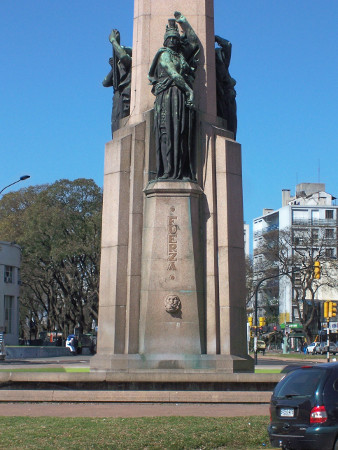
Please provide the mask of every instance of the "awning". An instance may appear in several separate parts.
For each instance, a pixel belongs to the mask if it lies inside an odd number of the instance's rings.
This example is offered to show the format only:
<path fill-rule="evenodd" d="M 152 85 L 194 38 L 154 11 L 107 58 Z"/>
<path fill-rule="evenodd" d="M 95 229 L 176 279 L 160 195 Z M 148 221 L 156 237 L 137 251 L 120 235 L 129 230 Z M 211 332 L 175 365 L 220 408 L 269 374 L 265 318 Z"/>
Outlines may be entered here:
<path fill-rule="evenodd" d="M 302 332 L 298 332 L 294 333 L 290 333 L 289 335 L 289 338 L 304 338 L 305 336 L 306 335 Z"/>

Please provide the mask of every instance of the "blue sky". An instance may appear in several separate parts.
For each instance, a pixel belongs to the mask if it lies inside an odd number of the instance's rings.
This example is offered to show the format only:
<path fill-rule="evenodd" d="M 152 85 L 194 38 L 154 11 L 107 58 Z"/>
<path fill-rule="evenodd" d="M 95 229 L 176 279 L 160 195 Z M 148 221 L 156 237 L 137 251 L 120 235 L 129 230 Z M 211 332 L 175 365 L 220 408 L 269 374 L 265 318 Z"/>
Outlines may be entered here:
<path fill-rule="evenodd" d="M 238 129 L 237 139 L 242 145 L 243 164 L 244 218 L 251 227 L 253 218 L 261 215 L 262 207 L 277 208 L 281 207 L 281 190 L 290 188 L 293 194 L 297 182 L 326 182 L 326 191 L 338 197 L 337 165 L 338 55 L 337 25 L 338 21 L 338 2 L 334 0 L 215 0 L 215 33 L 232 41 L 233 47 L 230 73 L 237 81 Z M 119 28 L 123 45 L 132 45 L 133 0 L 99 0 L 0 0 L 0 53 L 2 57 L 0 76 L 0 114 L 1 188 L 27 173 L 31 175 L 31 179 L 18 184 L 14 188 L 53 182 L 58 179 L 93 178 L 101 187 L 103 180 L 104 145 L 110 138 L 110 121 L 112 90 L 103 88 L 101 83 L 109 68 L 108 59 L 112 51 L 107 37 L 112 28 Z"/>

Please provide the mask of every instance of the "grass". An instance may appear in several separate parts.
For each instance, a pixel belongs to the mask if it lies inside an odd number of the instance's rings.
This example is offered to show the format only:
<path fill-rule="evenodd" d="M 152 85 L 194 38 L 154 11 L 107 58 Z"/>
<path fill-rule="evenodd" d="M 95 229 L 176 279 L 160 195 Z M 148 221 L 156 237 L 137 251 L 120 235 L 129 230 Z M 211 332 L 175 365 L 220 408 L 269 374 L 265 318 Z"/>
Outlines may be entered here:
<path fill-rule="evenodd" d="M 281 373 L 282 370 L 280 369 L 259 369 L 255 368 L 255 373 L 264 373 L 268 374 L 269 373 Z"/>
<path fill-rule="evenodd" d="M 281 359 L 285 359 L 294 360 L 292 359 L 300 360 L 319 359 L 317 360 L 326 359 L 326 353 L 325 355 L 321 355 L 315 354 L 314 355 L 295 352 L 291 352 L 293 353 L 284 354 L 280 353 L 276 354 L 266 354 L 267 357 L 272 358 L 276 357 L 277 358 L 283 360 Z M 335 357 L 335 356 L 331 354 L 330 357 Z"/>
<path fill-rule="evenodd" d="M 269 351 L 265 353 L 265 355 L 259 352 L 258 355 L 258 359 L 264 360 L 265 358 L 272 359 L 282 359 L 280 360 L 287 359 L 291 360 L 296 359 L 302 359 L 306 360 L 311 359 L 321 359 L 326 358 L 326 352 L 325 355 L 315 354 L 305 354 L 301 352 L 291 352 L 286 354 Z M 251 352 L 250 353 L 250 354 L 253 358 L 254 354 L 255 353 Z M 336 356 L 331 354 L 330 357 L 334 357 Z"/>
<path fill-rule="evenodd" d="M 267 431 L 268 417 L 233 417 L 229 418 L 183 417 L 124 418 L 86 418 L 18 417 L 0 417 L 0 449 L 136 449 L 228 449 L 249 449 L 272 448 L 269 443 Z"/>

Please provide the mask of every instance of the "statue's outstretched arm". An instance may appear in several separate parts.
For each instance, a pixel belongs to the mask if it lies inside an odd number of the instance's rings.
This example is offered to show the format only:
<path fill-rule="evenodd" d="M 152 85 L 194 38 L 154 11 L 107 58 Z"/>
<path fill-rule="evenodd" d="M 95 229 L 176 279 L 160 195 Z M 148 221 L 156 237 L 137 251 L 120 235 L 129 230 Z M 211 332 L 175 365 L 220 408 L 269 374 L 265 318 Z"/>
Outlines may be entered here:
<path fill-rule="evenodd" d="M 199 41 L 197 36 L 195 32 L 186 18 L 181 12 L 177 11 L 175 11 L 174 15 L 177 23 L 179 23 L 182 29 L 185 33 L 188 41 L 193 48 L 193 50 L 197 49 L 199 45 Z"/>
<path fill-rule="evenodd" d="M 222 52 L 225 64 L 228 66 L 229 66 L 231 57 L 232 46 L 231 42 L 226 39 L 222 38 L 219 36 L 215 36 L 215 42 L 221 47 L 220 50 Z"/>
<path fill-rule="evenodd" d="M 231 42 L 226 39 L 220 37 L 216 35 L 215 38 L 215 42 L 219 44 L 221 47 L 226 48 L 232 47 L 232 46 Z"/>
<path fill-rule="evenodd" d="M 126 52 L 120 44 L 120 34 L 118 30 L 114 29 L 110 33 L 109 37 L 109 41 L 110 41 L 112 45 L 116 55 L 120 63 L 122 63 L 128 69 L 131 65 L 132 59 L 130 55 Z"/>

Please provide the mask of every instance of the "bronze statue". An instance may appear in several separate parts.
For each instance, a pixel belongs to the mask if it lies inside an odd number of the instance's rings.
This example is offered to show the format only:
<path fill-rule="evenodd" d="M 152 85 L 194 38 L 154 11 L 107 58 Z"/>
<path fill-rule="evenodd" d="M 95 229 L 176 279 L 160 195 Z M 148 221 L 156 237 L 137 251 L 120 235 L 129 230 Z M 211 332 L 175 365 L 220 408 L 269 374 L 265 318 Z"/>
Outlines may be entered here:
<path fill-rule="evenodd" d="M 176 11 L 174 15 L 176 19 L 169 19 L 165 34 L 163 47 L 158 50 L 150 68 L 148 77 L 152 85 L 152 93 L 156 96 L 155 103 L 154 132 L 155 131 L 157 163 L 157 179 L 175 179 L 196 180 L 193 164 L 193 146 L 194 124 L 195 119 L 193 85 L 197 63 L 197 55 L 199 51 L 199 41 L 194 31 L 188 21 L 181 13 Z M 179 32 L 177 22 L 183 30 L 182 36 Z"/>
<path fill-rule="evenodd" d="M 215 42 L 219 44 L 219 47 L 215 49 L 216 57 L 216 84 L 217 106 L 217 115 L 227 121 L 227 128 L 234 133 L 234 137 L 236 138 L 237 126 L 237 114 L 236 95 L 236 91 L 234 88 L 237 82 L 230 76 L 229 69 L 230 61 L 231 57 L 232 45 L 229 41 L 218 36 L 215 36 Z"/>
<path fill-rule="evenodd" d="M 131 79 L 132 53 L 132 49 L 129 47 L 120 46 L 120 32 L 114 28 L 109 35 L 109 41 L 111 42 L 113 50 L 113 56 L 109 60 L 111 70 L 105 78 L 102 83 L 104 87 L 113 87 L 114 91 L 111 121 L 111 129 L 112 133 L 119 128 L 119 120 L 130 115 L 130 101 Z"/>

